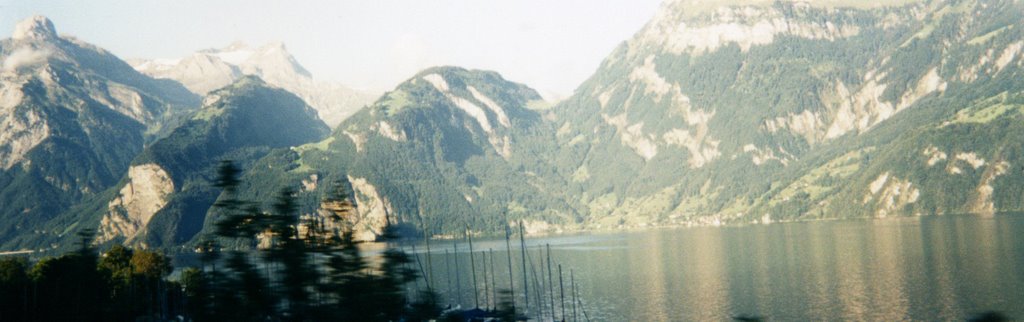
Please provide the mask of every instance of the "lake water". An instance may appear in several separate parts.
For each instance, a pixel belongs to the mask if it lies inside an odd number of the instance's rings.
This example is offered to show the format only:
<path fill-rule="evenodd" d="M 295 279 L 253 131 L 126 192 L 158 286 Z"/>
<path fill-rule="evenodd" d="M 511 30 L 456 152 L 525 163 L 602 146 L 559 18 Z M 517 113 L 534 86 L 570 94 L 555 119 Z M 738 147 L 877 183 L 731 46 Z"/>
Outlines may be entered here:
<path fill-rule="evenodd" d="M 830 221 L 730 227 L 660 229 L 636 232 L 588 234 L 527 239 L 531 316 L 541 311 L 546 320 L 551 318 L 545 255 L 540 250 L 549 243 L 553 263 L 562 265 L 568 319 L 572 319 L 569 269 L 573 272 L 581 304 L 576 315 L 584 321 L 583 310 L 591 321 L 633 321 L 728 320 L 737 316 L 755 316 L 773 320 L 963 320 L 982 312 L 997 311 L 1014 319 L 1024 319 L 1024 215 L 1008 215 L 985 218 L 970 216 L 943 216 L 873 220 Z M 509 289 L 509 267 L 504 239 L 474 241 L 478 295 L 474 297 L 468 244 L 459 242 L 457 255 L 445 255 L 443 251 L 453 252 L 452 241 L 431 241 L 431 257 L 424 256 L 425 244 L 418 244 L 419 259 L 433 277 L 431 284 L 448 304 L 461 298 L 462 307 L 491 306 L 494 283 L 500 289 Z M 524 309 L 521 253 L 518 238 L 511 243 L 517 308 Z M 561 318 L 557 269 L 553 274 L 556 318 Z M 495 255 L 484 258 L 480 251 L 492 249 Z M 454 279 L 455 259 L 458 263 L 459 279 Z M 537 292 L 542 297 L 543 306 L 537 306 Z M 491 258 L 494 265 L 495 279 L 491 277 Z"/>

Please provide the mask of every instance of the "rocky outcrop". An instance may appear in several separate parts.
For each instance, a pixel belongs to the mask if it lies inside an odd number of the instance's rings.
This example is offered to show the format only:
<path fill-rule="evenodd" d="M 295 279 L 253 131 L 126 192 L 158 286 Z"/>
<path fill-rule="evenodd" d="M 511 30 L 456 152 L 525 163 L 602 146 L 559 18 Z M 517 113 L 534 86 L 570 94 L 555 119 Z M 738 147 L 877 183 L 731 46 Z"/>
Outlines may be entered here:
<path fill-rule="evenodd" d="M 175 191 L 174 183 L 166 171 L 156 164 L 144 164 L 130 167 L 128 175 L 128 181 L 120 191 L 117 197 L 108 204 L 108 211 L 101 221 L 97 238 L 98 242 L 105 242 L 121 238 L 130 243 L 144 230 L 155 214 L 167 204 L 169 195 Z"/>
<path fill-rule="evenodd" d="M 44 40 L 58 38 L 56 29 L 53 23 L 47 18 L 43 16 L 37 15 L 26 19 L 20 22 L 16 25 L 11 37 L 12 39 L 19 40 L 25 40 L 29 39 L 36 40 Z"/>
<path fill-rule="evenodd" d="M 378 192 L 377 188 L 366 179 L 348 176 L 348 179 L 355 193 L 356 214 L 353 224 L 353 235 L 355 239 L 365 241 L 373 241 L 383 234 L 385 228 L 389 222 L 389 216 L 393 211 L 390 202 Z"/>
<path fill-rule="evenodd" d="M 50 129 L 46 120 L 36 111 L 23 111 L 15 107 L 6 107 L 0 106 L 0 169 L 6 170 L 23 161 L 26 154 L 50 136 Z"/>

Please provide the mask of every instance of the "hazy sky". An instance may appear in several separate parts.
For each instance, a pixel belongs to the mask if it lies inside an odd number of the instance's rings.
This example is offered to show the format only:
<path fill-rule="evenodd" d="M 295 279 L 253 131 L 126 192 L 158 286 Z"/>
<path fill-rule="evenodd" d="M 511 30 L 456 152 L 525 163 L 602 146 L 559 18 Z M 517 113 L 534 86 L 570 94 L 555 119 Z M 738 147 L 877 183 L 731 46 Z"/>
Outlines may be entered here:
<path fill-rule="evenodd" d="M 656 11 L 660 0 L 470 0 L 256 1 L 107 0 L 97 1 L 65 0 L 0 0 L 0 35 L 7 38 L 18 21 L 34 14 L 42 14 L 52 19 L 60 33 L 72 35 L 105 48 L 123 58 L 178 58 L 200 49 L 224 47 L 237 40 L 255 45 L 282 40 L 296 59 L 318 78 L 341 82 L 351 86 L 387 90 L 427 66 L 451 65 L 499 71 L 507 78 L 540 89 L 567 95 L 596 69 L 601 60 L 621 42 L 633 35 Z"/>

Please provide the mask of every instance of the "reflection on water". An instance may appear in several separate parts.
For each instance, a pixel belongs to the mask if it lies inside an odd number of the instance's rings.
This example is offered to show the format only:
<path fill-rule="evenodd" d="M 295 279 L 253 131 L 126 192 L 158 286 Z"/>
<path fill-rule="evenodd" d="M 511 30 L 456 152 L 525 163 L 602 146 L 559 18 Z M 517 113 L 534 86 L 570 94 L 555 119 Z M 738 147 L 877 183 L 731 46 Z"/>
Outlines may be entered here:
<path fill-rule="evenodd" d="M 734 317 L 758 316 L 773 320 L 963 320 L 985 311 L 998 311 L 1012 318 L 1024 318 L 1024 244 L 1018 236 L 1024 235 L 1024 217 L 1011 215 L 982 218 L 967 216 L 944 216 L 862 221 L 838 221 L 721 228 L 690 228 L 526 239 L 531 270 L 541 269 L 546 260 L 539 247 L 551 244 L 553 264 L 563 264 L 567 289 L 570 267 L 576 275 L 578 291 L 591 320 L 727 320 Z M 444 246 L 451 250 L 451 242 L 433 244 L 432 259 L 436 288 L 449 303 L 461 291 L 464 308 L 473 306 L 473 288 L 466 245 L 459 245 L 460 253 L 450 257 L 464 273 L 459 283 L 449 283 L 445 273 Z M 510 286 L 508 260 L 503 240 L 484 240 L 473 243 L 477 250 L 494 249 L 496 282 L 500 289 Z M 536 272 L 542 277 L 531 277 L 531 311 L 543 311 L 549 320 L 551 312 L 546 273 Z M 518 307 L 524 307 L 519 247 L 513 247 L 512 263 Z M 560 316 L 557 270 L 553 273 L 556 317 Z M 566 290 L 566 306 L 571 319 L 570 292 Z M 478 267 L 483 267 L 481 256 L 476 257 Z M 476 286 L 484 297 L 485 285 Z M 461 290 L 445 286 L 462 284 Z"/>

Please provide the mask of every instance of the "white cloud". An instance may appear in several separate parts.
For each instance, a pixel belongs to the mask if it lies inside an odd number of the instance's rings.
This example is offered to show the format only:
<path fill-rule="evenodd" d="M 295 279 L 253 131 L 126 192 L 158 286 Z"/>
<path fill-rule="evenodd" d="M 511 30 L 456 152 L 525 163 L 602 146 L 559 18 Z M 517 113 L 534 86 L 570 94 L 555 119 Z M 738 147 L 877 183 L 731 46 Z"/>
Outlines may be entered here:
<path fill-rule="evenodd" d="M 26 67 L 30 67 L 44 63 L 51 53 L 49 50 L 43 49 L 41 50 L 28 47 L 20 47 L 15 50 L 3 60 L 2 67 L 3 71 L 16 71 L 21 68 Z"/>

